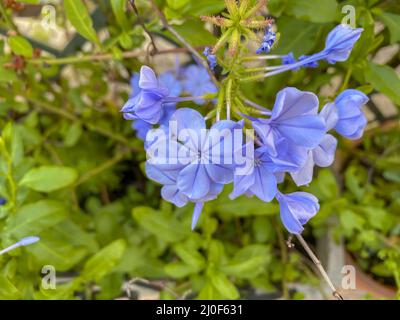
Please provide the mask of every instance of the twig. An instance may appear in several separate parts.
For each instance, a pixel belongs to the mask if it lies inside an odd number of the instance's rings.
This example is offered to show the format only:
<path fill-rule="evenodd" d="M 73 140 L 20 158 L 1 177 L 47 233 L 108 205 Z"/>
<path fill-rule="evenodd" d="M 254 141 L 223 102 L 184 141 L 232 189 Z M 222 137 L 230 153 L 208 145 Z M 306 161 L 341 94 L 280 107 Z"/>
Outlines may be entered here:
<path fill-rule="evenodd" d="M 311 259 L 318 269 L 324 279 L 332 291 L 332 295 L 338 300 L 343 300 L 343 298 L 340 294 L 336 289 L 329 277 L 318 258 L 317 257 L 313 252 L 304 239 L 301 235 L 296 235 L 297 238 Z"/>
<path fill-rule="evenodd" d="M 42 58 L 25 60 L 29 63 L 34 64 L 39 64 L 56 65 L 77 63 L 91 61 L 89 62 L 96 61 L 100 61 L 111 60 L 115 59 L 115 55 L 108 53 L 103 54 L 86 55 L 78 56 L 72 56 L 60 58 L 48 58 L 50 59 Z M 185 53 L 189 51 L 185 48 L 174 48 L 170 49 L 160 50 L 150 54 L 153 55 L 163 54 L 178 53 Z M 147 54 L 145 53 L 134 50 L 130 51 L 122 52 L 121 57 L 124 58 L 134 58 L 144 56 Z M 198 48 L 204 48 L 203 47 Z"/>
<path fill-rule="evenodd" d="M 207 62 L 202 57 L 196 50 L 196 49 L 191 46 L 168 22 L 165 16 L 161 10 L 158 7 L 154 0 L 150 0 L 151 4 L 152 4 L 164 27 L 166 29 L 178 39 L 182 44 L 193 56 L 193 57 L 197 63 L 205 67 L 211 79 L 216 86 L 219 87 L 219 83 L 210 69 Z"/>
<path fill-rule="evenodd" d="M 33 106 L 54 114 L 56 114 L 64 118 L 74 122 L 78 122 L 81 120 L 75 115 L 65 110 L 60 108 L 56 108 L 49 104 L 38 99 L 29 97 L 27 99 Z M 107 129 L 103 128 L 89 122 L 82 122 L 82 125 L 91 131 L 96 132 L 104 136 L 119 142 L 125 145 L 133 151 L 137 151 L 130 143 L 128 139 Z"/>
<path fill-rule="evenodd" d="M 135 13 L 137 17 L 139 23 L 142 27 L 145 32 L 149 37 L 152 45 L 153 47 L 153 51 L 155 52 L 159 51 L 158 50 L 153 37 L 151 33 L 147 28 L 145 25 L 145 24 L 141 18 L 135 3 L 135 0 L 130 0 L 128 1 Z"/>
<path fill-rule="evenodd" d="M 86 173 L 86 174 L 82 175 L 80 179 L 75 183 L 75 187 L 85 182 L 95 176 L 99 174 L 109 168 L 113 166 L 117 163 L 124 159 L 125 155 L 127 155 L 130 151 L 131 150 L 127 149 L 122 152 L 119 153 L 114 157 L 91 170 Z"/>

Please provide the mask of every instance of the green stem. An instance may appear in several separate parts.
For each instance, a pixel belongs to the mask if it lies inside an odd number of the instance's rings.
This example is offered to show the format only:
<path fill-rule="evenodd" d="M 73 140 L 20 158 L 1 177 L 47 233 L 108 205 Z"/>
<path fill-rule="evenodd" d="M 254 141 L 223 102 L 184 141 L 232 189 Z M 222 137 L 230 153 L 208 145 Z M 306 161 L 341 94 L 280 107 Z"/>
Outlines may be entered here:
<path fill-rule="evenodd" d="M 3 1 L 0 1 L 0 12 L 3 17 L 4 20 L 8 28 L 12 30 L 17 31 L 17 29 L 15 25 L 8 15 L 5 8 L 4 9 Z"/>
<path fill-rule="evenodd" d="M 82 175 L 78 181 L 76 182 L 75 187 L 83 183 L 97 175 L 109 168 L 113 166 L 117 163 L 121 161 L 129 152 L 130 154 L 130 150 L 126 149 L 128 150 L 122 151 L 124 152 L 119 153 L 111 159 L 105 162 L 92 170 L 88 171 L 86 174 Z"/>
<path fill-rule="evenodd" d="M 9 200 L 13 209 L 15 209 L 16 205 L 16 201 L 17 187 L 14 180 L 13 175 L 13 167 L 11 155 L 10 155 L 2 138 L 0 138 L 0 149 L 2 152 L 5 158 L 7 165 L 7 175 L 6 179 L 8 183 L 10 189 Z"/>
<path fill-rule="evenodd" d="M 228 79 L 226 87 L 226 114 L 227 120 L 230 120 L 231 113 L 232 99 L 232 91 L 233 81 L 230 77 L 230 79 Z"/>
<path fill-rule="evenodd" d="M 352 66 L 349 66 L 348 70 L 347 68 L 347 72 L 346 74 L 342 85 L 340 89 L 340 92 L 344 91 L 348 85 L 350 79 L 352 74 L 353 70 Z"/>
<path fill-rule="evenodd" d="M 60 116 L 71 121 L 78 122 L 81 120 L 78 117 L 71 113 L 65 110 L 58 108 L 56 108 L 49 104 L 35 98 L 27 98 L 27 100 L 31 102 L 34 106 L 38 107 L 41 109 Z M 127 146 L 132 150 L 136 150 L 125 137 L 114 133 L 113 132 L 89 122 L 82 122 L 82 125 L 91 131 L 96 132 L 104 136 L 119 142 Z"/>

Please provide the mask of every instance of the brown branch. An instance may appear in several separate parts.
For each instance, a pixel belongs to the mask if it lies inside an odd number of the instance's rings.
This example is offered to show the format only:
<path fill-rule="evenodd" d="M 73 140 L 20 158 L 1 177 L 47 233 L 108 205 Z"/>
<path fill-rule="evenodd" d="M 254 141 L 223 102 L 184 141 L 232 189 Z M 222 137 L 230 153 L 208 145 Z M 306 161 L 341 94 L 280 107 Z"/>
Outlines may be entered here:
<path fill-rule="evenodd" d="M 135 13 L 137 17 L 138 21 L 138 22 L 142 27 L 143 29 L 150 39 L 151 43 L 153 47 L 152 53 L 150 50 L 150 54 L 151 54 L 158 51 L 158 50 L 153 37 L 151 33 L 147 28 L 139 13 L 135 3 L 135 0 L 130 0 L 128 1 Z"/>

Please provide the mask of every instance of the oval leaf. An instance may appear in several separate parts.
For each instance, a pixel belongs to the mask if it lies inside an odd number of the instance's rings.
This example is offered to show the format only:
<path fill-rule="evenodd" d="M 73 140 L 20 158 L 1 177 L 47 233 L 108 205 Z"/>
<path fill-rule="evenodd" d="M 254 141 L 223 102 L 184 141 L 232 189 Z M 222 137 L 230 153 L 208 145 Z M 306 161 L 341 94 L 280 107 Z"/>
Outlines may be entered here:
<path fill-rule="evenodd" d="M 81 0 L 65 0 L 64 3 L 65 12 L 68 19 L 78 32 L 84 37 L 90 41 L 98 44 L 100 43 L 97 37 L 96 31 L 94 29 L 92 24 L 92 20 L 87 9 Z"/>
<path fill-rule="evenodd" d="M 22 179 L 19 184 L 23 186 L 26 186 L 36 191 L 45 192 L 49 192 L 57 190 L 63 188 L 72 184 L 76 181 L 78 177 L 78 173 L 74 168 L 59 166 L 41 166 L 41 167 L 32 169 L 26 173 Z"/>
<path fill-rule="evenodd" d="M 30 58 L 33 56 L 33 49 L 30 43 L 24 38 L 20 36 L 13 36 L 8 38 L 8 43 L 11 49 L 15 54 Z"/>

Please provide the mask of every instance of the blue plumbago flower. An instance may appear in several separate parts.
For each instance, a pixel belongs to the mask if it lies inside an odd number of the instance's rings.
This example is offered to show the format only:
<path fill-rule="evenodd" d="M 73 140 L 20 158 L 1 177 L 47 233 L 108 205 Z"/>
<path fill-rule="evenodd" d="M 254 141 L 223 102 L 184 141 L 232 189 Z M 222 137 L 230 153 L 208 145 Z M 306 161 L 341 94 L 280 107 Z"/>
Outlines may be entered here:
<path fill-rule="evenodd" d="M 5 198 L 0 197 L 0 206 L 7 204 L 5 203 L 7 202 Z"/>
<path fill-rule="evenodd" d="M 251 154 L 246 156 L 252 157 L 252 166 L 247 167 L 247 171 L 240 175 L 234 174 L 234 188 L 229 197 L 233 199 L 245 193 L 250 196 L 254 195 L 266 202 L 270 202 L 275 197 L 277 190 L 277 179 L 274 173 L 276 167 L 269 155 L 265 147 L 256 148 L 253 158 Z"/>
<path fill-rule="evenodd" d="M 276 197 L 279 203 L 280 207 L 280 214 L 282 222 L 287 230 L 291 233 L 295 234 L 299 234 L 303 231 L 303 227 L 319 210 L 319 206 L 318 199 L 311 194 L 304 192 L 296 192 L 288 194 L 283 194 L 278 192 Z"/>
<path fill-rule="evenodd" d="M 299 152 L 298 147 L 313 148 L 317 147 L 325 134 L 326 130 L 325 121 L 318 113 L 318 99 L 315 94 L 308 92 L 303 92 L 295 88 L 288 88 L 281 90 L 277 95 L 270 119 L 265 119 L 259 118 L 252 122 L 255 130 L 261 140 L 270 150 L 272 156 L 278 156 L 280 149 L 290 153 Z"/>
<path fill-rule="evenodd" d="M 291 53 L 282 57 L 283 61 L 281 66 L 275 66 L 273 71 L 267 72 L 263 77 L 267 77 L 291 70 L 297 70 L 301 67 L 305 66 L 314 68 L 318 66 L 317 61 L 322 60 L 326 60 L 330 63 L 333 64 L 339 61 L 343 61 L 347 60 L 356 42 L 359 38 L 363 30 L 362 28 L 354 29 L 347 25 L 340 24 L 330 32 L 326 40 L 325 48 L 320 52 L 307 56 L 302 55 L 297 62 L 292 60 L 293 57 Z"/>
<path fill-rule="evenodd" d="M 169 95 L 169 90 L 160 84 L 153 70 L 147 66 L 143 66 L 140 71 L 139 84 L 139 92 L 127 101 L 121 110 L 124 114 L 124 117 L 128 120 L 140 119 L 152 124 L 157 124 L 162 115 L 164 99 Z"/>
<path fill-rule="evenodd" d="M 185 205 L 188 201 L 196 203 L 193 221 L 194 226 L 201 211 L 202 203 L 215 199 L 222 190 L 224 184 L 232 182 L 234 166 L 233 161 L 228 163 L 222 160 L 233 158 L 233 149 L 225 139 L 228 135 L 233 136 L 233 129 L 241 128 L 243 124 L 227 120 L 217 121 L 208 131 L 203 116 L 198 112 L 188 108 L 183 108 L 176 111 L 171 117 L 171 121 L 177 124 L 175 136 L 172 132 L 167 139 L 167 144 L 171 147 L 175 147 L 177 151 L 174 155 L 167 154 L 171 157 L 180 157 L 180 159 L 167 159 L 171 164 L 166 164 L 164 159 L 151 156 L 146 167 L 146 172 L 149 178 L 164 185 L 162 189 L 162 198 L 180 206 Z M 154 151 L 161 145 L 165 145 L 165 139 L 152 143 L 151 147 Z M 180 139 L 180 133 L 186 133 L 184 139 Z M 178 142 L 173 142 L 172 136 L 178 137 Z"/>
<path fill-rule="evenodd" d="M 340 24 L 331 31 L 327 37 L 325 47 L 323 51 L 325 58 L 329 63 L 333 64 L 339 61 L 343 61 L 347 60 L 355 44 L 360 37 L 363 30 L 362 28 L 353 29 L 349 26 L 344 24 Z"/>
<path fill-rule="evenodd" d="M 268 53 L 270 52 L 272 47 L 276 40 L 276 33 L 272 31 L 272 29 L 270 25 L 266 28 L 265 32 L 265 36 L 264 34 L 262 42 L 260 46 L 256 51 L 256 54 L 260 54 L 263 52 Z"/>
<path fill-rule="evenodd" d="M 209 65 L 212 70 L 214 70 L 217 65 L 217 60 L 216 55 L 215 55 L 211 53 L 211 49 L 208 47 L 206 47 L 203 52 L 203 54 L 207 59 Z"/>
<path fill-rule="evenodd" d="M 200 96 L 209 93 L 217 93 L 217 88 L 211 80 L 209 75 L 207 71 L 204 67 L 196 65 L 191 65 L 186 67 L 183 73 L 184 78 L 183 83 L 184 90 L 188 93 L 193 96 Z M 193 101 L 200 105 L 205 103 L 203 99 L 198 99 Z"/>
<path fill-rule="evenodd" d="M 338 116 L 338 120 L 334 128 L 339 134 L 349 139 L 355 140 L 360 138 L 363 135 L 364 129 L 367 123 L 367 120 L 362 110 L 362 106 L 368 102 L 369 98 L 363 93 L 357 90 L 350 89 L 342 92 L 335 100 L 335 105 L 337 109 Z"/>
<path fill-rule="evenodd" d="M 168 89 L 170 97 L 178 97 L 182 92 L 182 85 L 172 71 L 168 71 L 163 73 L 159 77 L 159 83 Z M 151 123 L 141 119 L 137 119 L 132 122 L 132 127 L 137 133 L 137 137 L 140 139 L 145 140 L 147 133 L 152 127 Z M 174 103 L 165 103 L 163 109 L 162 115 L 158 123 L 161 125 L 167 125 L 170 117 L 176 108 Z M 130 80 L 132 91 L 130 98 L 136 97 L 140 92 L 139 83 L 140 77 L 139 73 L 134 73 Z"/>

